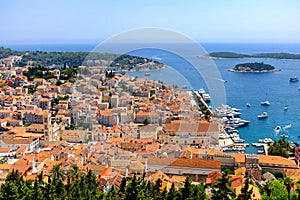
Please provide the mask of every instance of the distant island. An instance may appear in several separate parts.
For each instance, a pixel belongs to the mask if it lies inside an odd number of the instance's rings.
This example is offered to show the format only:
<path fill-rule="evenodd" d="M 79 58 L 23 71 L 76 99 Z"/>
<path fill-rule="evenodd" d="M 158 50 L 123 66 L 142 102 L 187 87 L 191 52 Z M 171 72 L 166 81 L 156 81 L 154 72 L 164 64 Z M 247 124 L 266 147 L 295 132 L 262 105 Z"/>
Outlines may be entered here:
<path fill-rule="evenodd" d="M 203 56 L 201 57 L 210 58 L 218 58 L 229 59 L 248 58 L 263 58 L 280 59 L 295 59 L 299 60 L 300 58 L 300 54 L 282 53 L 267 53 L 249 54 L 243 54 L 231 52 L 213 52 Z"/>
<path fill-rule="evenodd" d="M 262 62 L 255 62 L 253 63 L 247 63 L 237 64 L 233 69 L 229 69 L 228 71 L 233 72 L 273 72 L 280 71 L 273 66 L 269 64 L 266 64 Z"/>

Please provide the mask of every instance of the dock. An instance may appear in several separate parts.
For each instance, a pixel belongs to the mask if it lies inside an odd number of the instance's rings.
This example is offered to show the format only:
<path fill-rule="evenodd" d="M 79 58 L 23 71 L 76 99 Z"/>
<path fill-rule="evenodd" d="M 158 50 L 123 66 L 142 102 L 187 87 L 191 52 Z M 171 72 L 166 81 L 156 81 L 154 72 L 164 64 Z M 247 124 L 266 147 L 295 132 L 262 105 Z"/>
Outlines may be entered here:
<path fill-rule="evenodd" d="M 262 143 L 252 143 L 253 146 L 258 147 L 263 147 L 265 154 L 266 155 L 268 155 L 268 144 Z"/>

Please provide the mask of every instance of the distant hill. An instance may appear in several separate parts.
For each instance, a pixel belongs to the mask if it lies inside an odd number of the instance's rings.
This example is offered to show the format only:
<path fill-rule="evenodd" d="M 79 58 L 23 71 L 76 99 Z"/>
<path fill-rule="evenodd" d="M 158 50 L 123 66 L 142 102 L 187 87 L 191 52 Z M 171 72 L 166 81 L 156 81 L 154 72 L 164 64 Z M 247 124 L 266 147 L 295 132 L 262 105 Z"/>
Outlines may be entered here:
<path fill-rule="evenodd" d="M 262 62 L 255 62 L 253 63 L 247 63 L 237 64 L 234 68 L 229 70 L 229 71 L 234 72 L 271 72 L 280 71 L 277 69 L 273 66 L 269 64 L 266 64 Z"/>
<path fill-rule="evenodd" d="M 211 52 L 213 53 L 209 53 L 206 57 L 217 58 L 229 58 L 227 59 L 234 58 L 264 58 L 281 59 L 300 59 L 300 54 L 282 53 L 267 53 L 249 54 L 242 54 L 231 52 Z"/>
<path fill-rule="evenodd" d="M 154 69 L 163 67 L 163 64 L 159 62 L 151 60 L 151 59 L 128 55 L 121 55 L 109 53 L 89 52 L 56 52 L 34 51 L 19 51 L 13 50 L 9 48 L 0 47 L 0 59 L 2 59 L 14 55 L 22 56 L 21 60 L 15 63 L 15 65 L 20 67 L 25 66 L 30 62 L 32 66 L 46 67 L 54 65 L 68 66 L 70 67 L 83 65 L 90 66 L 101 65 L 115 67 L 122 70 L 132 69 L 136 67 L 142 66 L 145 68 L 149 68 Z"/>

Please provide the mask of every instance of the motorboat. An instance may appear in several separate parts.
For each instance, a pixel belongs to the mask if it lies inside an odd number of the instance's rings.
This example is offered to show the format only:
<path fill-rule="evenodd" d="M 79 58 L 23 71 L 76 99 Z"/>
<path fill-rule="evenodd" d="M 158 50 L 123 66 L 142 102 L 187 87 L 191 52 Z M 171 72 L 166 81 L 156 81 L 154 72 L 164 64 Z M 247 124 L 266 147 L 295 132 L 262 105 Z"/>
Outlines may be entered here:
<path fill-rule="evenodd" d="M 264 152 L 264 150 L 258 150 L 257 154 L 258 153 L 259 154 L 263 154 Z"/>
<path fill-rule="evenodd" d="M 270 138 L 267 138 L 263 139 L 259 139 L 259 143 L 263 143 L 267 144 L 272 142 L 274 141 Z"/>
<path fill-rule="evenodd" d="M 270 104 L 271 103 L 267 100 L 260 103 L 262 104 L 260 105 L 265 106 L 269 106 Z"/>
<path fill-rule="evenodd" d="M 282 134 L 281 137 L 284 138 L 289 138 L 289 135 L 285 134 Z"/>
<path fill-rule="evenodd" d="M 299 81 L 298 77 L 294 76 L 296 77 L 291 77 L 289 80 L 289 82 L 298 82 Z"/>
<path fill-rule="evenodd" d="M 280 126 L 276 126 L 274 130 L 277 134 L 278 133 L 282 130 Z"/>
<path fill-rule="evenodd" d="M 251 104 L 250 103 L 246 103 L 246 107 L 251 107 Z"/>
<path fill-rule="evenodd" d="M 288 106 L 286 106 L 288 105 L 284 106 L 284 110 L 288 110 Z"/>
<path fill-rule="evenodd" d="M 202 97 L 205 102 L 210 102 L 211 100 L 211 99 L 210 95 L 205 93 L 206 94 L 202 94 Z"/>
<path fill-rule="evenodd" d="M 268 118 L 268 116 L 267 112 L 263 112 L 262 114 L 258 115 L 258 119 L 263 119 Z"/>
<path fill-rule="evenodd" d="M 292 127 L 291 126 L 293 125 L 289 124 L 285 126 L 284 125 L 284 129 L 288 129 Z"/>
<path fill-rule="evenodd" d="M 149 73 L 145 73 L 145 76 L 150 76 L 152 74 Z"/>

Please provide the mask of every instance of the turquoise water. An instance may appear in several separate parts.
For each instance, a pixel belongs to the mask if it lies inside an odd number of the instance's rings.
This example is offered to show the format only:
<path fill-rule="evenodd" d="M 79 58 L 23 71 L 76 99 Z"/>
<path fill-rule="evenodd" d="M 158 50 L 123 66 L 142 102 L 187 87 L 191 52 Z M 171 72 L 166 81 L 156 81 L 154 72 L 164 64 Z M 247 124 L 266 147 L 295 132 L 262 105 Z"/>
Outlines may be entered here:
<path fill-rule="evenodd" d="M 287 129 L 286 133 L 291 136 L 288 140 L 300 143 L 298 136 L 300 136 L 300 108 L 299 104 L 300 100 L 300 92 L 298 89 L 300 82 L 290 83 L 289 78 L 295 76 L 300 77 L 300 61 L 292 60 L 255 59 L 236 59 L 232 60 L 214 60 L 222 76 L 222 79 L 227 81 L 225 85 L 227 99 L 226 103 L 233 107 L 242 108 L 242 113 L 241 118 L 251 121 L 249 126 L 239 129 L 240 136 L 248 143 L 252 143 L 267 137 L 274 139 L 280 138 L 280 134 L 274 134 L 274 128 L 278 125 L 282 127 L 291 124 L 291 128 Z M 167 82 L 171 85 L 178 85 L 179 87 L 186 85 L 191 89 L 207 88 L 200 74 L 196 71 L 185 61 L 181 58 L 173 54 L 159 50 L 149 49 L 131 52 L 131 54 L 155 59 L 169 66 L 167 69 L 151 72 L 151 76 L 146 76 L 149 78 L 162 81 Z M 218 51 L 232 51 L 240 53 L 282 52 L 300 53 L 300 44 L 202 44 L 207 52 Z M 91 44 L 83 45 L 72 45 L 20 45 L 5 45 L 17 50 L 37 50 L 60 51 L 91 51 L 96 45 Z M 282 71 L 271 73 L 236 73 L 228 72 L 229 69 L 240 63 L 247 62 L 255 62 L 257 61 L 267 63 L 273 65 Z M 264 120 L 258 120 L 257 115 L 264 111 L 268 111 L 269 118 Z M 267 98 L 272 105 L 268 107 L 261 106 L 259 103 Z M 252 153 L 256 153 L 257 149 L 251 146 L 245 152 Z M 136 72 L 131 74 L 136 76 L 145 77 L 144 72 Z M 245 105 L 248 101 L 252 105 L 249 109 Z M 284 105 L 288 105 L 289 109 L 284 112 Z M 201 60 L 199 57 L 199 62 L 203 62 Z"/>
<path fill-rule="evenodd" d="M 257 149 L 250 144 L 256 142 L 260 139 L 266 138 L 279 139 L 281 134 L 286 133 L 291 137 L 286 140 L 300 143 L 298 136 L 300 136 L 300 108 L 299 104 L 300 100 L 300 92 L 298 89 L 300 82 L 290 83 L 288 78 L 296 76 L 300 77 L 300 61 L 294 60 L 258 59 L 232 59 L 230 60 L 218 59 L 214 61 L 222 75 L 222 79 L 228 81 L 224 83 L 226 90 L 227 102 L 230 106 L 242 109 L 242 113 L 241 118 L 251 121 L 249 126 L 245 127 L 239 129 L 240 137 L 251 145 L 246 149 L 246 153 L 256 153 Z M 146 56 L 157 59 L 171 67 L 167 69 L 160 71 L 151 72 L 151 79 L 161 80 L 180 87 L 184 85 L 189 85 L 191 89 L 207 88 L 203 80 L 190 68 L 188 63 L 184 63 L 178 56 L 166 53 L 155 50 L 151 51 L 147 50 L 147 52 L 133 52 L 134 55 Z M 228 72 L 228 69 L 232 68 L 237 64 L 246 62 L 262 62 L 271 64 L 282 71 L 271 73 L 236 73 Z M 233 51 L 246 53 L 265 52 L 289 52 L 300 53 L 299 45 L 293 45 L 290 52 L 286 46 L 282 50 L 279 48 L 272 49 L 269 45 L 267 48 L 254 51 L 247 51 L 247 46 L 242 47 L 238 46 L 240 50 L 221 48 L 215 48 L 219 51 Z M 289 125 L 290 123 L 292 127 L 285 130 L 278 134 L 275 134 L 274 129 L 278 125 L 282 127 Z M 257 115 L 264 111 L 268 112 L 269 118 L 262 120 L 258 120 Z M 267 98 L 272 104 L 268 107 L 260 105 L 260 102 Z M 181 75 L 188 72 L 189 80 L 185 80 Z M 145 77 L 143 72 L 135 72 L 134 75 Z M 246 104 L 248 101 L 252 106 L 248 108 Z M 284 110 L 284 105 L 288 105 L 288 110 Z"/>

